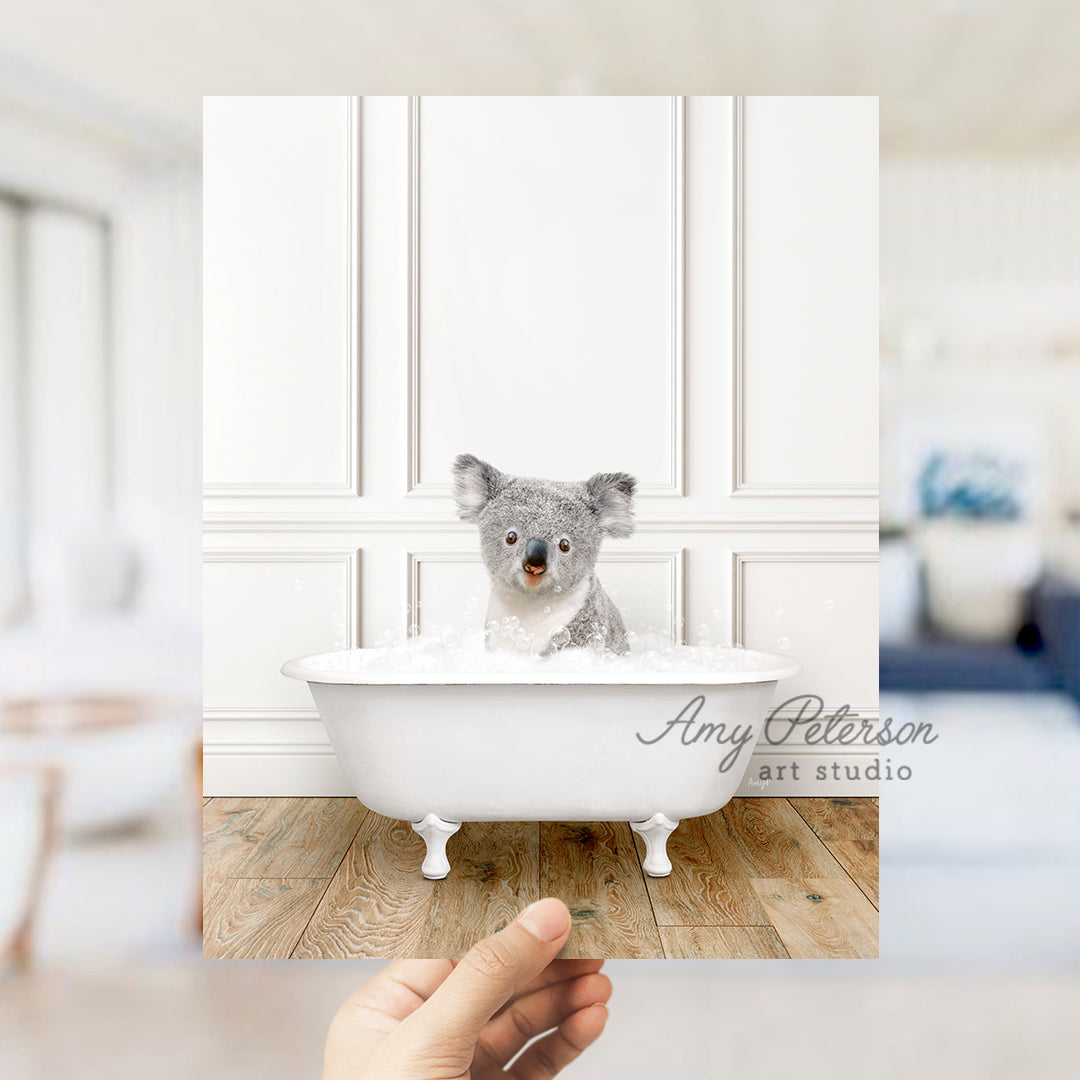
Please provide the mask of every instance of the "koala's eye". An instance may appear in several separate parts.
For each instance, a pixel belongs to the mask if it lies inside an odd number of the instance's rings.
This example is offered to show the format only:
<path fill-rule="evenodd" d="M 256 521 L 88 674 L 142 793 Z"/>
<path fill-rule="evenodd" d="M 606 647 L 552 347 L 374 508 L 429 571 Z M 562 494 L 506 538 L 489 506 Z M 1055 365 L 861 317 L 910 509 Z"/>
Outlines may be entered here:
<path fill-rule="evenodd" d="M 560 540 L 558 547 L 560 551 L 564 553 L 569 552 L 570 548 L 570 543 L 568 539 L 564 538 Z"/>
<path fill-rule="evenodd" d="M 507 544 L 512 545 L 516 543 L 518 538 L 517 533 L 513 531 L 509 531 L 506 537 Z"/>

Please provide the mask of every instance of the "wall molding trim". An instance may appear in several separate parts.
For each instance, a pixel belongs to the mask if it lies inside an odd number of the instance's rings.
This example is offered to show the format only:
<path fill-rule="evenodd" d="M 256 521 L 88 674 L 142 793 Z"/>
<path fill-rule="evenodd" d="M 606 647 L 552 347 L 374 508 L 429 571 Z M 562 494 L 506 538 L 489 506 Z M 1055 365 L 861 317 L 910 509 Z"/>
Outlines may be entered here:
<path fill-rule="evenodd" d="M 268 548 L 206 548 L 203 553 L 203 563 L 340 563 L 344 571 L 345 609 L 345 634 L 346 648 L 356 648 L 360 638 L 361 599 L 360 594 L 360 567 L 361 549 Z M 216 706 L 204 701 L 203 720 L 308 720 L 321 718 L 315 706 L 306 707 L 254 705 L 234 706 Z"/>
<path fill-rule="evenodd" d="M 835 562 L 840 563 L 879 562 L 878 552 L 860 549 L 796 550 L 777 548 L 738 549 L 731 552 L 731 570 L 733 618 L 732 622 L 733 642 L 743 645 L 745 589 L 744 567 L 750 563 L 807 562 Z"/>
<path fill-rule="evenodd" d="M 751 563 L 780 563 L 784 562 L 849 564 L 867 562 L 877 563 L 879 559 L 878 552 L 864 549 L 798 550 L 770 548 L 735 550 L 731 551 L 730 568 L 732 591 L 732 639 L 735 644 L 743 646 L 745 607 L 745 566 Z M 877 719 L 879 715 L 879 705 L 859 705 L 847 703 L 852 713 L 860 718 Z M 825 702 L 825 713 L 840 706 L 836 703 Z M 780 717 L 791 716 L 790 710 L 779 710 L 774 714 Z"/>
<path fill-rule="evenodd" d="M 732 474 L 730 495 L 734 498 L 839 498 L 878 499 L 880 485 L 871 483 L 782 483 L 747 480 L 745 445 L 745 242 L 745 97 L 736 95 L 732 100 L 733 163 L 732 182 L 733 200 L 732 215 L 733 256 L 732 277 Z"/>
<path fill-rule="evenodd" d="M 346 263 L 347 321 L 344 357 L 345 379 L 345 424 L 346 442 L 345 479 L 340 482 L 281 483 L 257 481 L 212 482 L 203 484 L 204 499 L 307 498 L 355 498 L 361 495 L 360 444 L 360 396 L 362 345 L 360 329 L 360 287 L 361 172 L 360 99 L 354 96 L 346 99 L 346 131 L 347 165 L 345 189 L 346 221 L 344 258 Z"/>
<path fill-rule="evenodd" d="M 210 797 L 354 797 L 329 743 L 247 742 L 208 742 L 204 744 L 204 795 Z M 810 754 L 803 746 L 755 748 L 742 784 L 736 794 L 741 797 L 767 797 L 780 795 L 833 794 L 877 794 L 877 785 L 869 781 L 852 782 L 844 780 L 827 787 L 807 789 L 806 785 L 774 780 L 765 785 L 753 782 L 761 765 L 777 766 L 797 759 L 807 773 L 817 763 L 828 760 L 859 765 L 865 768 L 876 755 L 852 746 L 831 748 L 828 754 Z"/>
<path fill-rule="evenodd" d="M 302 532 L 306 533 L 429 532 L 468 534 L 476 532 L 474 524 L 461 521 L 449 513 L 408 513 L 369 511 L 311 516 L 300 512 L 254 511 L 250 512 L 208 512 L 204 517 L 204 532 L 209 533 L 229 533 Z M 722 514 L 652 516 L 635 518 L 635 533 L 742 531 L 878 533 L 879 526 L 877 514 L 856 513 L 851 514 L 785 514 L 749 516 Z"/>
<path fill-rule="evenodd" d="M 669 475 L 666 480 L 639 482 L 638 493 L 651 498 L 685 498 L 685 467 L 687 439 L 685 424 L 685 341 L 686 291 L 685 287 L 686 207 L 686 96 L 670 97 L 670 315 L 669 389 L 671 406 L 670 423 Z M 451 487 L 447 481 L 424 481 L 421 476 L 421 437 L 420 392 L 421 362 L 420 318 L 421 304 L 420 273 L 421 248 L 420 163 L 421 97 L 412 95 L 408 100 L 408 246 L 407 273 L 408 317 L 405 400 L 406 404 L 406 463 L 405 498 L 449 498 Z"/>

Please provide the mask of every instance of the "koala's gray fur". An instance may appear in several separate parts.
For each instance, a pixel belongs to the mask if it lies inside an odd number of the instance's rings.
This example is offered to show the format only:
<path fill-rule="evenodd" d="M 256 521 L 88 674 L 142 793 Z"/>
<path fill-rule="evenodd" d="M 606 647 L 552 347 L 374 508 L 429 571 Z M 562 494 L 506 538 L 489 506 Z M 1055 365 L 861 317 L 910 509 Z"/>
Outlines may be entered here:
<path fill-rule="evenodd" d="M 514 613 L 532 634 L 547 633 L 562 625 L 570 634 L 570 645 L 584 646 L 592 634 L 600 633 L 607 648 L 621 654 L 630 649 L 621 615 L 594 573 L 602 539 L 606 536 L 626 537 L 633 532 L 633 497 L 637 480 L 625 473 L 597 473 L 585 482 L 565 482 L 507 475 L 470 454 L 457 456 L 453 466 L 453 493 L 460 518 L 478 523 L 483 558 L 493 584 L 488 618 Z M 525 570 L 524 548 L 537 540 L 536 551 L 545 546 L 544 568 L 532 574 Z M 568 552 L 560 551 L 560 540 L 569 542 Z M 506 541 L 510 533 L 518 538 L 513 544 Z M 546 606 L 552 614 L 545 618 L 542 614 Z"/>

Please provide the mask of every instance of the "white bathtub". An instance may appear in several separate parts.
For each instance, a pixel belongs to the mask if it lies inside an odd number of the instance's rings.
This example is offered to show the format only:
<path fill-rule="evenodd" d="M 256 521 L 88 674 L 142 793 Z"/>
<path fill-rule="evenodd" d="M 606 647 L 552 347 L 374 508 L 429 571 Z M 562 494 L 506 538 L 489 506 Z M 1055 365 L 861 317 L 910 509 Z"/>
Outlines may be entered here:
<path fill-rule="evenodd" d="M 284 675 L 307 681 L 343 771 L 361 803 L 384 816 L 410 821 L 427 844 L 423 875 L 438 880 L 449 872 L 445 843 L 464 821 L 531 820 L 625 820 L 644 837 L 648 851 L 643 866 L 652 877 L 670 874 L 665 842 L 681 818 L 710 814 L 726 804 L 738 788 L 758 739 L 776 683 L 801 671 L 791 657 L 759 653 L 755 670 L 734 672 L 558 673 L 538 669 L 527 673 L 394 673 L 356 670 L 357 652 L 328 654 L 289 661 L 281 668 Z"/>

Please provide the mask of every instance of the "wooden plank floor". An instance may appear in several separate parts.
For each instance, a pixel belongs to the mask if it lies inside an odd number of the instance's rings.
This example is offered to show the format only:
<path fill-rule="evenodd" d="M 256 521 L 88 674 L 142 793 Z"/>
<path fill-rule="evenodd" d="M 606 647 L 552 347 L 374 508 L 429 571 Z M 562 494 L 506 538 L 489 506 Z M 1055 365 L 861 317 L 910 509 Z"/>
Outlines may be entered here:
<path fill-rule="evenodd" d="M 667 843 L 674 870 L 668 878 L 651 878 L 643 873 L 644 843 L 624 822 L 466 823 L 447 845 L 452 872 L 443 882 L 426 881 L 419 872 L 425 846 L 407 823 L 384 818 L 345 798 L 211 798 L 204 803 L 204 955 L 209 958 L 457 957 L 478 939 L 504 926 L 530 903 L 544 895 L 560 896 L 570 908 L 574 924 L 564 957 L 746 959 L 769 958 L 874 958 L 878 951 L 878 805 L 869 798 L 738 798 L 713 815 L 683 821 Z"/>

